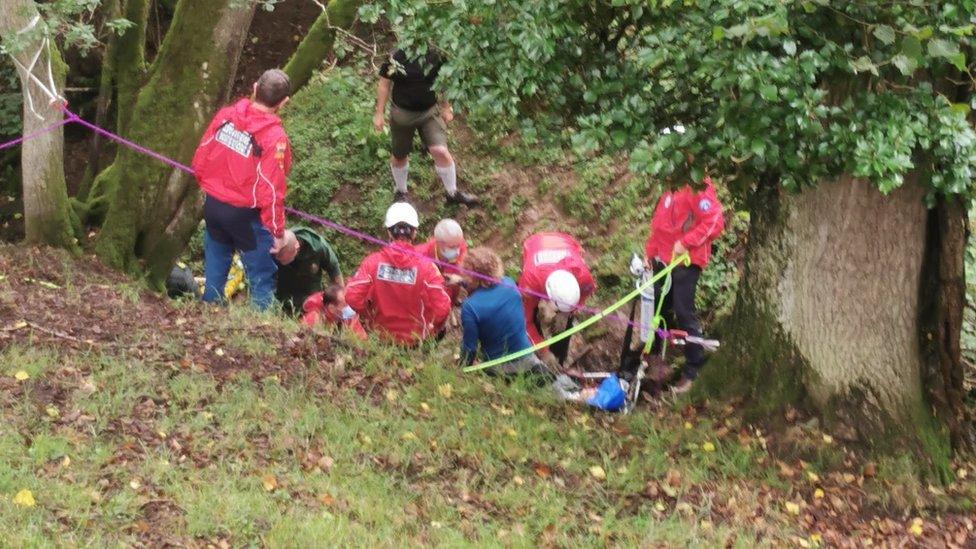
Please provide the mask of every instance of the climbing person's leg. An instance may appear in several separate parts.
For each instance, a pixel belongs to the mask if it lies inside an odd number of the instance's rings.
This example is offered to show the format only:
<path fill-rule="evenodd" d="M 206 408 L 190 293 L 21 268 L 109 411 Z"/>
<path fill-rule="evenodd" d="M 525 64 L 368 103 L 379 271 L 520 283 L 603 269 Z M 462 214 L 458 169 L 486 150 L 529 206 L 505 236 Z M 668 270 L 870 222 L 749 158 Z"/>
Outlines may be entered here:
<path fill-rule="evenodd" d="M 435 170 L 443 185 L 448 202 L 470 206 L 477 204 L 478 200 L 474 195 L 458 191 L 457 186 L 456 164 L 447 144 L 447 127 L 441 116 L 439 107 L 435 106 L 427 111 L 419 122 L 419 129 L 423 143 L 434 161 Z"/>
<path fill-rule="evenodd" d="M 255 245 L 250 251 L 241 251 L 241 258 L 249 284 L 251 304 L 254 308 L 261 311 L 267 310 L 274 300 L 275 288 L 275 277 L 278 267 L 270 251 L 274 243 L 274 239 L 269 231 L 258 221 L 253 221 L 251 228 L 255 237 Z"/>
<path fill-rule="evenodd" d="M 218 241 L 212 236 L 209 227 L 204 231 L 204 267 L 205 285 L 202 300 L 209 303 L 222 303 L 224 299 L 224 292 L 234 252 L 233 246 Z"/>
<path fill-rule="evenodd" d="M 413 139 L 418 127 L 417 122 L 417 113 L 401 109 L 394 104 L 391 108 L 390 113 L 391 155 L 390 165 L 395 187 L 395 201 L 406 200 L 409 168 L 409 155 L 412 149 Z"/>
<path fill-rule="evenodd" d="M 672 273 L 672 286 L 671 290 L 673 309 L 676 319 L 677 327 L 695 337 L 701 337 L 700 321 L 695 307 L 695 298 L 698 280 L 701 273 L 700 267 L 693 265 L 676 267 Z M 705 356 L 703 348 L 699 344 L 687 343 L 684 350 L 685 358 L 685 363 L 682 375 L 682 379 L 677 388 L 690 387 L 689 382 L 694 380 L 697 376 L 698 372 L 705 362 Z"/>
<path fill-rule="evenodd" d="M 259 215 L 255 209 L 235 207 L 208 196 L 204 206 L 204 218 L 206 226 L 204 245 L 205 288 L 203 298 L 205 302 L 223 302 L 225 288 L 234 252 L 238 250 L 246 250 L 253 249 L 255 244 L 251 223 L 259 219 Z"/>

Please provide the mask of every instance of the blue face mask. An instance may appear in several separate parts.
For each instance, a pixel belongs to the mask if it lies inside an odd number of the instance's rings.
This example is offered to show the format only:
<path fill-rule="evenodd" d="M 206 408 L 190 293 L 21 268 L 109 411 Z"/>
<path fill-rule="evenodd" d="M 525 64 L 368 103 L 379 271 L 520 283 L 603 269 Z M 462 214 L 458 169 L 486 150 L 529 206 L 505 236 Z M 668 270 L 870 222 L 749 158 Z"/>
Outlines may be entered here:
<path fill-rule="evenodd" d="M 452 262 L 459 257 L 460 253 L 460 248 L 448 248 L 446 249 L 441 249 L 440 252 L 441 257 L 446 261 Z"/>
<path fill-rule="evenodd" d="M 341 312 L 341 316 L 342 320 L 349 320 L 355 317 L 357 313 L 348 305 L 343 308 Z"/>

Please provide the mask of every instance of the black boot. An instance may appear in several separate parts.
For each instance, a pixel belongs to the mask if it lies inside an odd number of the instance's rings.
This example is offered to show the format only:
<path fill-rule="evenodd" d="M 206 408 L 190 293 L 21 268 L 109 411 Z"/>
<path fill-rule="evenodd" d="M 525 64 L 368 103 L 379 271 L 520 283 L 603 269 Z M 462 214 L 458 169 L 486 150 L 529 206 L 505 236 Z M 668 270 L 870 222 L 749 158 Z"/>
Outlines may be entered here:
<path fill-rule="evenodd" d="M 479 199 L 474 195 L 458 191 L 453 194 L 447 194 L 446 199 L 449 204 L 460 204 L 471 207 L 479 205 Z"/>

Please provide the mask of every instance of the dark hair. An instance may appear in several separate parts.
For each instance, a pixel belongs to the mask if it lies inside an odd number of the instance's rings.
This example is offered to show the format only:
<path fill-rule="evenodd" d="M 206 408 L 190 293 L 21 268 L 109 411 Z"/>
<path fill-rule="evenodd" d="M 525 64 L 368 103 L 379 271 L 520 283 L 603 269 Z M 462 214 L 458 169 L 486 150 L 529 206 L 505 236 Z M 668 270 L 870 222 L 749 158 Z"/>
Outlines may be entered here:
<path fill-rule="evenodd" d="M 333 305 L 338 303 L 338 294 L 345 289 L 337 284 L 331 284 L 324 289 L 322 293 L 322 301 L 323 305 Z"/>
<path fill-rule="evenodd" d="M 290 80 L 288 76 L 284 71 L 277 69 L 272 69 L 264 72 L 257 82 L 256 101 L 267 107 L 273 108 L 277 106 L 290 95 L 291 91 Z"/>
<path fill-rule="evenodd" d="M 416 229 L 403 221 L 394 225 L 388 229 L 394 239 L 406 239 L 413 240 L 416 234 Z"/>

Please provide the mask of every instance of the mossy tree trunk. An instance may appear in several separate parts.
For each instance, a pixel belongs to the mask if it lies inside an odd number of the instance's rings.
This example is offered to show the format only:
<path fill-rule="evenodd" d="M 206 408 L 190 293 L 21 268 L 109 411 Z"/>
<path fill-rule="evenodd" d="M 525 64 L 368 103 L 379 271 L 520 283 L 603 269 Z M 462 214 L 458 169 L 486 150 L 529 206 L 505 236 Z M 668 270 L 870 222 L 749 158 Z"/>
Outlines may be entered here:
<path fill-rule="evenodd" d="M 22 179 L 26 241 L 61 247 L 74 251 L 78 250 L 71 224 L 63 162 L 63 131 L 59 127 L 22 144 L 21 157 Z M 24 97 L 23 132 L 27 135 L 64 119 L 60 108 L 23 68 L 17 67 Z M 0 34 L 11 35 L 26 28 L 38 14 L 36 4 L 31 0 L 4 0 L 0 5 Z M 56 45 L 52 44 L 48 50 L 41 53 L 39 61 L 32 69 L 33 76 L 50 86 L 46 60 L 50 61 L 54 84 L 58 90 L 63 89 L 66 69 Z M 30 59 L 43 47 L 39 34 L 14 55 L 23 67 L 30 68 Z M 33 112 L 29 105 L 33 101 Z"/>
<path fill-rule="evenodd" d="M 951 430 L 945 410 L 932 408 L 933 391 L 932 378 L 955 380 L 963 370 L 958 358 L 959 324 L 948 326 L 944 316 L 961 316 L 962 259 L 943 256 L 960 252 L 965 243 L 964 230 L 944 235 L 951 243 L 933 237 L 940 225 L 930 220 L 941 211 L 925 209 L 923 187 L 913 173 L 901 188 L 884 197 L 871 183 L 844 177 L 795 194 L 786 193 L 773 178 L 760 182 L 751 200 L 751 228 L 743 280 L 727 333 L 725 349 L 702 374 L 702 385 L 711 392 L 747 394 L 755 412 L 770 417 L 788 404 L 804 406 L 824 417 L 831 424 L 883 450 L 912 448 L 929 460 L 930 470 L 946 473 Z M 935 320 L 942 322 L 938 342 L 928 339 Z M 932 359 L 943 352 L 955 355 L 935 366 Z M 932 284 L 933 278 L 953 280 L 954 287 Z M 943 291 L 954 295 L 943 301 Z"/>
<path fill-rule="evenodd" d="M 306 84 L 314 72 L 319 69 L 326 58 L 332 51 L 336 36 L 336 28 L 344 29 L 349 27 L 355 20 L 358 9 L 363 0 L 330 0 L 320 16 L 316 20 L 288 62 L 283 70 L 288 73 L 294 91 Z"/>
<path fill-rule="evenodd" d="M 189 163 L 200 136 L 216 108 L 227 101 L 240 55 L 255 8 L 254 3 L 237 0 L 180 0 L 169 30 L 149 72 L 149 79 L 139 92 L 124 134 L 127 138 L 183 163 Z M 108 190 L 109 206 L 104 225 L 96 244 L 96 252 L 109 265 L 132 272 L 145 271 L 152 283 L 160 285 L 199 222 L 202 200 L 193 176 L 121 146 L 114 161 L 100 177 Z"/>

